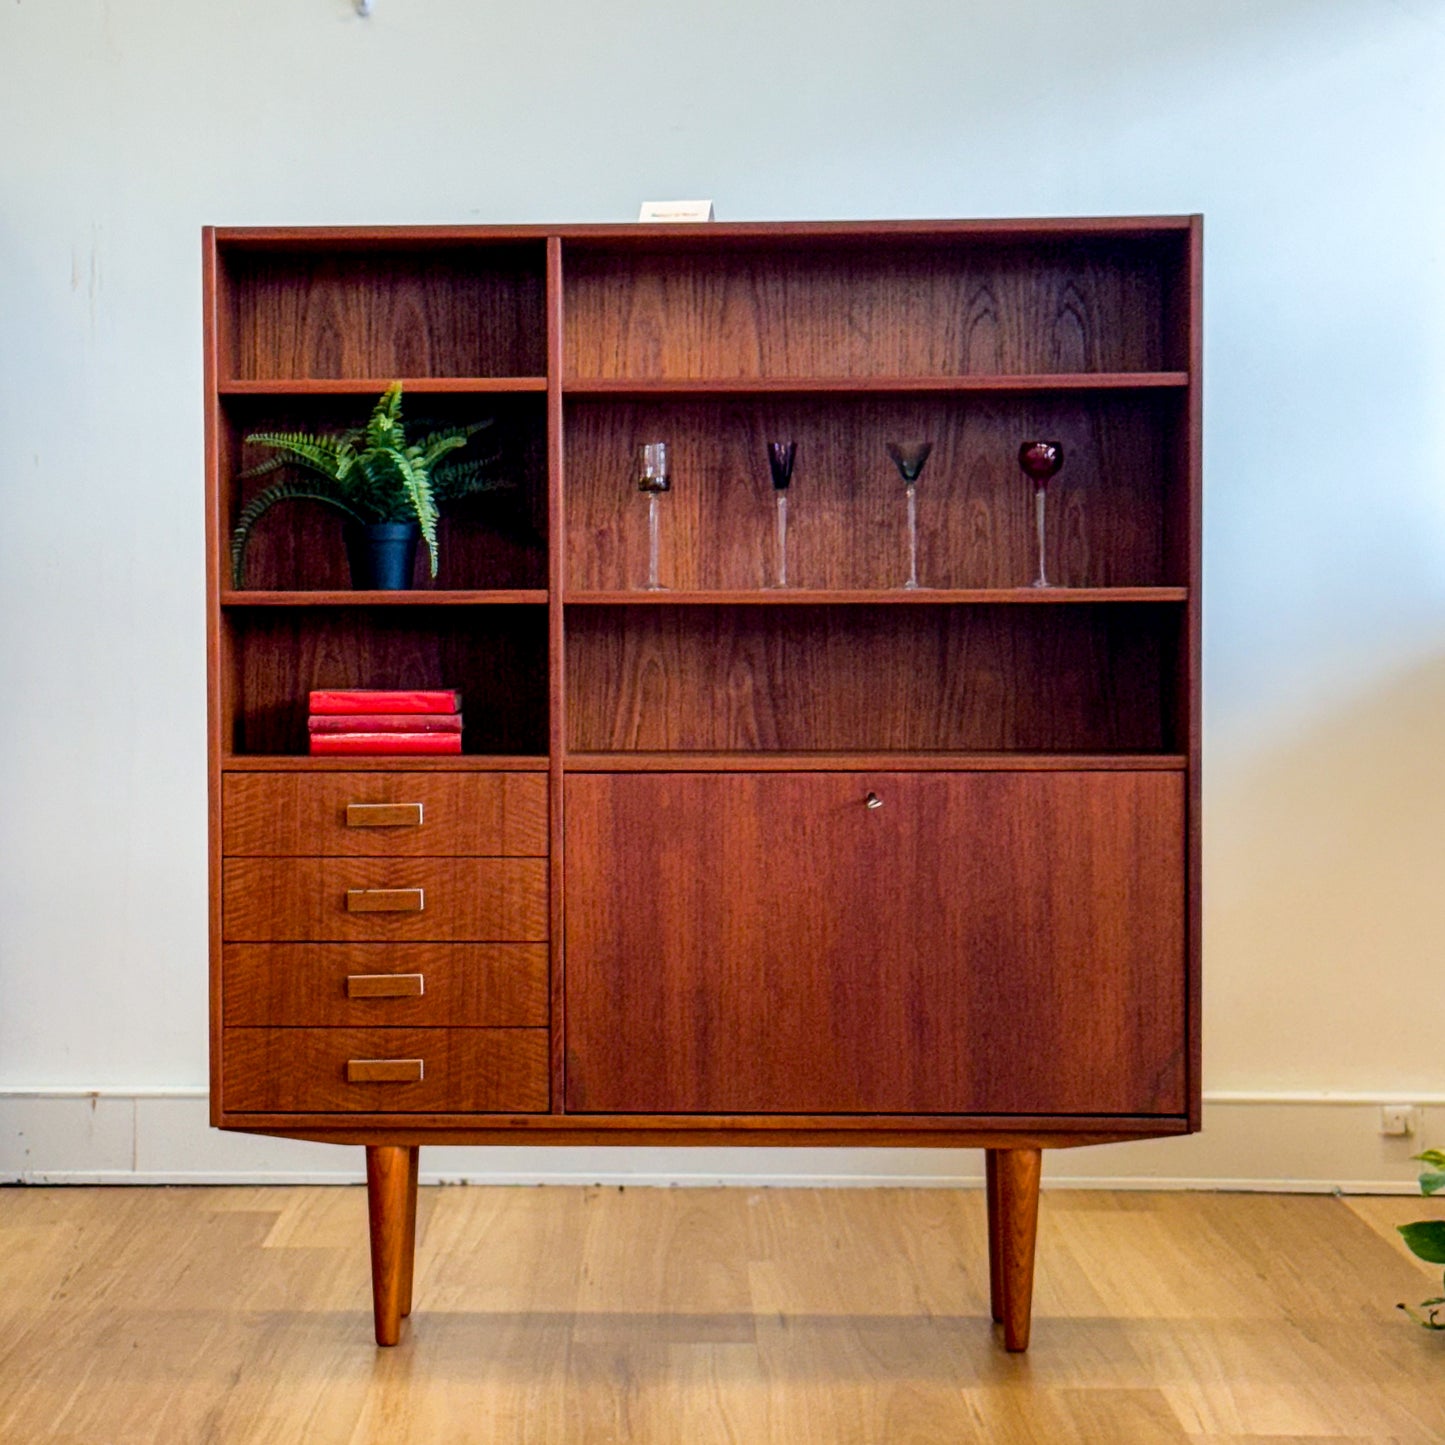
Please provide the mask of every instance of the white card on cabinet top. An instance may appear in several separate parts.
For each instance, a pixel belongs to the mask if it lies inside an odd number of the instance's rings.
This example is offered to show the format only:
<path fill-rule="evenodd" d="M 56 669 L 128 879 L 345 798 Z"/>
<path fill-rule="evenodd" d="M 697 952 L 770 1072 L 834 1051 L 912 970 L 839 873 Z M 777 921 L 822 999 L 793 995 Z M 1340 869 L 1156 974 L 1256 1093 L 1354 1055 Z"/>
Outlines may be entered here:
<path fill-rule="evenodd" d="M 706 222 L 715 220 L 713 201 L 706 199 L 701 200 L 647 201 L 642 204 L 639 216 L 639 222 Z"/>

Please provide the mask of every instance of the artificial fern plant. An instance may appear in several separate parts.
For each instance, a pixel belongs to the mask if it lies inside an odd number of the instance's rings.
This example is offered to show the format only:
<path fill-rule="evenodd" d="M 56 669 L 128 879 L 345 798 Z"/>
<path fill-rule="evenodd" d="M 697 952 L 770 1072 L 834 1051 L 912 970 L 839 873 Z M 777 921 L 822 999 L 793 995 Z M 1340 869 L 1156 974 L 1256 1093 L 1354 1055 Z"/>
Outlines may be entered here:
<path fill-rule="evenodd" d="M 492 420 L 437 431 L 409 444 L 401 417 L 402 384 L 394 381 L 382 394 L 362 428 L 335 434 L 294 432 L 258 432 L 247 435 L 245 442 L 272 448 L 277 454 L 240 475 L 243 480 L 290 469 L 295 474 L 264 489 L 242 509 L 231 540 L 232 585 L 241 588 L 246 547 L 254 525 L 271 507 L 282 501 L 309 500 L 327 505 L 358 526 L 380 523 L 416 523 L 428 550 L 431 577 L 437 576 L 439 504 L 511 484 L 489 473 L 497 455 L 466 461 L 448 460 Z"/>

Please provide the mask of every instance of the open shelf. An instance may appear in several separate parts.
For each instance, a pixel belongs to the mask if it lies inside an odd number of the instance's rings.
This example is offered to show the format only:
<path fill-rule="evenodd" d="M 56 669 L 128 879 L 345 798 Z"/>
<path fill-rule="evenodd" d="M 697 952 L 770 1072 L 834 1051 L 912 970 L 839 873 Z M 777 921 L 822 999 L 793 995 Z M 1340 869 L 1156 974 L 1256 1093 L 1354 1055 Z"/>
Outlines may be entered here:
<path fill-rule="evenodd" d="M 308 758 L 308 693 L 324 688 L 455 689 L 462 693 L 462 760 L 480 755 L 541 757 L 548 746 L 547 611 L 543 608 L 371 607 L 312 605 L 228 609 L 222 639 L 233 701 L 228 753 L 235 757 Z M 458 764 L 457 755 L 437 759 L 442 766 Z"/>
<path fill-rule="evenodd" d="M 443 594 L 460 594 L 543 593 L 547 582 L 548 514 L 545 396 L 492 391 L 468 395 L 450 389 L 403 397 L 403 419 L 413 440 L 438 429 L 490 421 L 457 456 L 463 461 L 499 453 L 494 471 L 508 486 L 445 505 L 438 525 L 439 569 L 436 579 L 429 577 L 424 547 L 419 547 L 413 578 L 416 595 L 440 602 Z M 363 425 L 380 390 L 291 390 L 231 393 L 221 400 L 218 430 L 224 582 L 230 583 L 229 536 L 244 506 L 265 487 L 294 473 L 278 472 L 252 478 L 243 474 L 276 455 L 271 449 L 245 440 L 255 432 L 333 433 Z M 286 501 L 265 512 L 251 532 L 243 589 L 224 588 L 223 605 L 301 605 L 271 600 L 287 594 L 324 603 L 356 605 L 364 596 L 350 590 L 342 515 L 312 501 Z M 398 605 L 389 593 L 385 605 Z"/>
<path fill-rule="evenodd" d="M 415 588 L 395 590 L 340 589 L 334 590 L 222 590 L 219 601 L 223 608 L 336 606 L 345 607 L 376 607 L 546 605 L 550 594 L 544 589 L 514 589 L 468 590 Z"/>
<path fill-rule="evenodd" d="M 878 603 L 852 606 L 587 606 L 567 612 L 565 652 L 569 756 L 592 753 L 840 753 L 1177 754 L 1184 746 L 1173 700 L 1183 661 L 1184 611 L 1176 604 L 892 607 Z"/>
<path fill-rule="evenodd" d="M 574 752 L 566 755 L 564 768 L 576 772 L 715 772 L 900 771 L 1182 771 L 1188 764 L 1183 754 L 1153 753 L 1105 753 L 953 752 L 888 753 L 763 751 L 701 752 Z"/>
<path fill-rule="evenodd" d="M 825 234 L 762 251 L 730 243 L 721 233 L 659 236 L 649 246 L 591 243 L 571 247 L 563 270 L 564 376 L 587 380 L 682 382 L 734 378 L 749 385 L 823 378 L 884 387 L 932 378 L 953 386 L 962 377 L 1181 372 L 1189 366 L 1187 291 L 1179 285 L 1188 234 L 1167 230 L 1144 236 L 1059 234 L 1043 245 L 1001 238 L 984 245 L 899 233 L 870 246 L 861 234 L 832 240 Z"/>
<path fill-rule="evenodd" d="M 504 238 L 490 243 L 458 242 L 420 247 L 397 243 L 363 250 L 296 245 L 226 247 L 219 258 L 224 280 L 219 377 L 229 382 L 316 380 L 344 381 L 364 377 L 453 379 L 537 377 L 545 374 L 545 244 Z"/>
<path fill-rule="evenodd" d="M 766 460 L 769 440 L 795 441 L 796 463 L 789 494 L 788 580 L 800 591 L 895 594 L 908 574 L 907 511 L 903 486 L 885 448 L 888 441 L 931 440 L 934 447 L 916 487 L 919 581 L 940 593 L 1014 589 L 1034 578 L 1037 568 L 1034 492 L 1017 465 L 1020 441 L 1041 436 L 1061 443 L 1066 461 L 1048 489 L 1048 576 L 1071 590 L 1181 587 L 1187 583 L 1188 494 L 1176 458 L 1187 420 L 1186 392 L 1170 389 L 987 395 L 965 400 L 941 395 L 572 397 L 565 400 L 567 597 L 642 589 L 648 574 L 648 503 L 630 479 L 637 446 L 643 441 L 666 440 L 673 488 L 660 500 L 660 581 L 678 593 L 749 593 L 768 588 L 777 576 L 776 503 Z"/>
<path fill-rule="evenodd" d="M 562 388 L 569 396 L 630 398 L 708 396 L 840 396 L 932 394 L 951 395 L 1179 389 L 1188 386 L 1189 377 L 1186 371 L 1116 372 L 874 377 L 757 377 L 648 379 L 591 377 L 568 378 Z"/>

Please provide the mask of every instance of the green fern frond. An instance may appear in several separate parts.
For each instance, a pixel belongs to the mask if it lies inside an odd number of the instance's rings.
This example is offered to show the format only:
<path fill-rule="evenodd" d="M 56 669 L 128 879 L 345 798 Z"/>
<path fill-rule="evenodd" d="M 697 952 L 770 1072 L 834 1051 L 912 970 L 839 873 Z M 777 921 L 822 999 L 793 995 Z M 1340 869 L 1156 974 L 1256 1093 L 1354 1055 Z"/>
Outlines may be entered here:
<path fill-rule="evenodd" d="M 361 523 L 363 519 L 347 505 L 334 495 L 305 482 L 280 482 L 266 489 L 251 500 L 241 512 L 231 540 L 232 584 L 237 590 L 243 586 L 244 559 L 246 547 L 253 527 L 263 514 L 279 502 L 293 500 L 309 500 L 324 504 L 340 512 L 354 522 Z"/>
<path fill-rule="evenodd" d="M 395 463 L 394 447 L 368 447 L 358 454 L 347 485 L 358 501 L 377 514 L 375 520 L 388 521 L 408 521 L 414 519 L 414 509 Z"/>
<path fill-rule="evenodd" d="M 408 446 L 405 450 L 413 465 L 420 464 L 428 468 L 434 467 L 444 456 L 467 446 L 468 437 L 460 435 L 441 435 L 425 446 L 419 445 Z"/>
<path fill-rule="evenodd" d="M 467 441 L 477 433 L 495 424 L 495 418 L 488 418 L 461 426 L 434 429 L 420 438 L 416 444 L 424 452 L 430 449 L 439 441 L 445 438 L 458 437 Z"/>
<path fill-rule="evenodd" d="M 429 555 L 430 573 L 433 579 L 437 574 L 437 529 L 438 511 L 431 489 L 429 476 L 425 467 L 415 466 L 403 452 L 393 449 L 390 454 L 411 499 Z"/>
<path fill-rule="evenodd" d="M 400 418 L 402 386 L 401 382 L 393 382 L 385 390 L 373 409 L 364 430 L 364 438 L 368 448 L 375 449 L 398 445 L 403 436 Z"/>
<path fill-rule="evenodd" d="M 240 481 L 252 480 L 275 472 L 284 468 L 297 465 L 292 459 L 283 455 L 277 455 L 269 458 L 253 467 L 236 474 L 235 480 Z"/>
<path fill-rule="evenodd" d="M 495 475 L 491 470 L 500 458 L 500 452 L 485 458 L 444 465 L 433 472 L 431 477 L 433 496 L 438 503 L 453 501 L 491 491 L 516 489 L 517 483 L 513 478 Z"/>
<path fill-rule="evenodd" d="M 259 432 L 248 435 L 244 440 L 249 444 L 265 445 L 283 453 L 284 457 L 326 477 L 335 479 L 339 460 L 348 444 L 344 438 L 302 433 Z"/>

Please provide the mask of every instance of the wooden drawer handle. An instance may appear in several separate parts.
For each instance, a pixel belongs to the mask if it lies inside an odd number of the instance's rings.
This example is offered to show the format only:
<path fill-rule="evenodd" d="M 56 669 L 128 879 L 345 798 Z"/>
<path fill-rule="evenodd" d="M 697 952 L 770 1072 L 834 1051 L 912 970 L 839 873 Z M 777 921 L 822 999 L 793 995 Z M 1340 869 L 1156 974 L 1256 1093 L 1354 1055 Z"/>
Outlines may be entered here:
<path fill-rule="evenodd" d="M 424 974 L 391 974 L 351 975 L 347 977 L 347 995 L 351 998 L 419 997 L 424 995 Z"/>
<path fill-rule="evenodd" d="M 420 1059 L 353 1059 L 347 1061 L 346 1072 L 347 1081 L 353 1083 L 392 1083 L 421 1082 L 424 1078 L 424 1061 Z"/>
<path fill-rule="evenodd" d="M 424 805 L 420 802 L 410 803 L 349 803 L 346 808 L 346 827 L 419 827 L 423 825 Z"/>
<path fill-rule="evenodd" d="M 393 889 L 348 889 L 346 895 L 347 912 L 420 912 L 424 910 L 424 888 L 397 888 Z"/>

